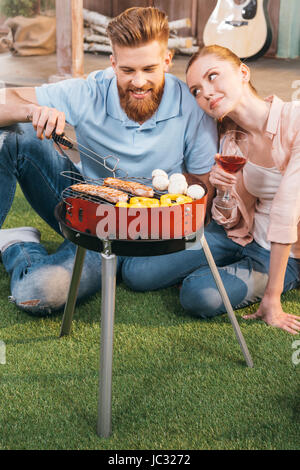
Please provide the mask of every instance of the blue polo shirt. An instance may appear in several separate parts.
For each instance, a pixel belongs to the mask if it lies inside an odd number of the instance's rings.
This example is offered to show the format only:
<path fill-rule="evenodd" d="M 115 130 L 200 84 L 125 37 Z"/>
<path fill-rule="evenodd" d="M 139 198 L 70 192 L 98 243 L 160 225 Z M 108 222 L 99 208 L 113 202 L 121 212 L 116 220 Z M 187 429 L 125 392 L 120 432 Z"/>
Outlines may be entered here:
<path fill-rule="evenodd" d="M 169 174 L 186 171 L 190 173 L 201 174 L 209 172 L 214 162 L 214 156 L 217 151 L 217 133 L 215 121 L 202 111 L 189 91 L 187 85 L 171 74 L 166 74 L 164 91 L 161 102 L 155 114 L 141 125 L 129 119 L 120 105 L 116 77 L 112 68 L 91 73 L 86 79 L 71 79 L 52 84 L 46 84 L 36 88 L 36 95 L 39 104 L 55 108 L 65 113 L 67 122 L 74 126 L 78 143 L 103 157 L 114 156 L 119 159 L 117 175 L 141 176 L 150 177 L 154 169 L 161 168 Z M 91 152 L 92 160 L 81 151 L 82 173 L 87 178 L 107 177 L 111 174 L 103 165 L 103 161 Z M 116 163 L 114 159 L 107 158 L 105 165 L 111 167 Z"/>

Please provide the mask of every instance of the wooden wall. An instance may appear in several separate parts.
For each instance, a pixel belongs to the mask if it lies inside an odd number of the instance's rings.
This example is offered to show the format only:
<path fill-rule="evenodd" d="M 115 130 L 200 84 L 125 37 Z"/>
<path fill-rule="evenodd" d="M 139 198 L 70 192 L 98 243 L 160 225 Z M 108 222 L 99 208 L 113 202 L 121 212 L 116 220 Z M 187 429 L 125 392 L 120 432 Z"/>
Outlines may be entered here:
<path fill-rule="evenodd" d="M 217 0 L 128 0 L 83 0 L 83 6 L 89 10 L 96 11 L 110 17 L 116 16 L 127 8 L 134 6 L 156 6 L 167 13 L 170 21 L 181 18 L 188 17 L 192 19 L 192 30 L 182 30 L 181 35 L 187 35 L 191 34 L 197 38 L 199 46 L 203 44 L 202 36 L 205 25 L 217 3 Z M 273 32 L 273 41 L 267 55 L 272 56 L 276 55 L 278 39 L 279 23 L 280 0 L 269 0 L 268 10 Z M 0 17 L 0 25 L 4 22 L 6 18 Z"/>
<path fill-rule="evenodd" d="M 84 8 L 98 12 L 111 17 L 116 16 L 123 11 L 128 8 L 136 6 L 146 7 L 149 6 L 154 6 L 166 12 L 170 20 L 182 18 L 191 16 L 192 3 L 195 3 L 195 0 L 185 0 L 186 1 L 178 0 L 109 0 L 111 1 L 103 0 L 83 0 Z M 200 1 L 205 4 L 206 0 L 196 0 L 196 3 Z"/>
<path fill-rule="evenodd" d="M 135 6 L 140 6 L 144 7 L 149 6 L 153 2 L 149 2 L 149 0 L 142 0 L 138 1 L 130 0 L 84 0 L 84 8 L 101 13 L 107 16 L 112 17 L 116 16 L 123 11 L 128 8 Z"/>
<path fill-rule="evenodd" d="M 181 35 L 192 35 L 196 37 L 199 45 L 203 45 L 203 40 L 202 38 L 205 25 L 209 18 L 217 3 L 217 0 L 128 0 L 83 0 L 84 8 L 99 12 L 107 16 L 114 17 L 129 7 L 138 6 L 155 6 L 166 12 L 170 21 L 177 19 L 188 17 L 192 19 L 192 28 L 181 31 Z M 267 55 L 272 56 L 276 55 L 277 50 L 279 23 L 280 0 L 269 0 L 268 5 L 268 11 L 273 32 L 273 41 Z"/>
<path fill-rule="evenodd" d="M 279 23 L 280 13 L 280 0 L 271 0 L 269 1 L 268 10 L 270 19 L 273 33 L 273 40 L 269 50 L 268 51 L 266 55 L 269 56 L 275 56 L 277 52 L 278 46 Z"/>

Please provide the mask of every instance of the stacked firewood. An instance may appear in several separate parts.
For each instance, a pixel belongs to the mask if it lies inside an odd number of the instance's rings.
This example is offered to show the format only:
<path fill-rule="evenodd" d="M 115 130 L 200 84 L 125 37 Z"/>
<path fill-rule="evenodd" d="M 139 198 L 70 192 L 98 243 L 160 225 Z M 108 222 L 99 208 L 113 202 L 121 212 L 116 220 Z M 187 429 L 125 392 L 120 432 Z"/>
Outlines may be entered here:
<path fill-rule="evenodd" d="M 108 38 L 106 30 L 108 23 L 112 19 L 99 13 L 84 9 L 83 8 L 84 28 L 84 52 L 103 53 L 101 52 L 111 53 L 112 51 L 109 38 Z M 178 37 L 178 30 L 191 27 L 191 22 L 189 18 L 185 18 L 170 22 L 169 21 L 170 33 L 170 37 L 168 43 L 168 47 L 176 53 L 189 54 L 193 54 L 198 48 L 196 45 L 196 39 L 192 37 Z"/>

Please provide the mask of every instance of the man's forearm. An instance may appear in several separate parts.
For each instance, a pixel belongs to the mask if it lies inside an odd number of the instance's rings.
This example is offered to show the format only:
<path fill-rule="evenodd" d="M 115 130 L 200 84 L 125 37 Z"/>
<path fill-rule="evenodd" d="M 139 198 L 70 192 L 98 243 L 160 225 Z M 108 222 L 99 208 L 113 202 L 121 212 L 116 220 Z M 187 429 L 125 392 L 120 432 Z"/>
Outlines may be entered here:
<path fill-rule="evenodd" d="M 13 105 L 4 105 L 0 104 L 0 127 L 4 127 L 20 122 L 26 122 L 30 121 L 29 117 L 31 113 L 31 105 L 23 105 L 19 106 Z"/>
<path fill-rule="evenodd" d="M 0 112 L 0 127 L 4 127 L 20 122 L 26 122 L 30 120 L 29 117 L 32 113 L 34 108 L 37 104 L 35 96 L 34 89 L 29 89 L 21 88 L 20 90 L 12 88 L 1 89 Z"/>

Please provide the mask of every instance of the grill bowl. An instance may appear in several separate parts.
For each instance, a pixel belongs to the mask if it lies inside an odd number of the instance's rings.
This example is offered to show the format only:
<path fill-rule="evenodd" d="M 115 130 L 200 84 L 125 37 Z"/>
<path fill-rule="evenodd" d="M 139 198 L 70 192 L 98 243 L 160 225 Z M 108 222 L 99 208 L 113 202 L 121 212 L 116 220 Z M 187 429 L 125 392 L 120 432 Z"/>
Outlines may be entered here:
<path fill-rule="evenodd" d="M 131 208 L 117 207 L 111 204 L 86 200 L 79 197 L 67 197 L 65 200 L 66 206 L 65 223 L 71 227 L 81 232 L 96 236 L 101 239 L 134 240 L 138 239 L 163 240 L 167 239 L 182 238 L 198 231 L 204 223 L 207 199 L 207 193 L 203 198 L 186 204 L 181 204 L 168 207 L 155 207 Z"/>

